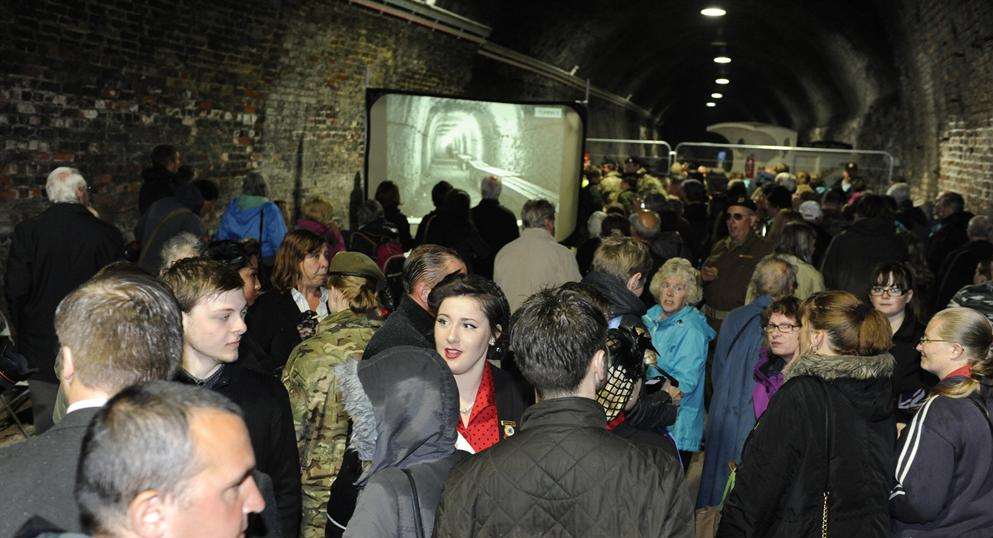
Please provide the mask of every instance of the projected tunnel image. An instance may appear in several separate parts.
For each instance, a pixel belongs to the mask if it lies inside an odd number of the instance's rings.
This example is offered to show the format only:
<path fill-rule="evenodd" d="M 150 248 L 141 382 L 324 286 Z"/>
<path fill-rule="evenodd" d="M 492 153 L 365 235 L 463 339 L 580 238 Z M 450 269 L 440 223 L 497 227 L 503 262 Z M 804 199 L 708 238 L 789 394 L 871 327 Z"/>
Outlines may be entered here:
<path fill-rule="evenodd" d="M 370 110 L 370 192 L 383 180 L 390 179 L 398 184 L 406 213 L 415 219 L 434 209 L 430 197 L 431 186 L 443 179 L 469 193 L 474 204 L 480 200 L 479 184 L 482 177 L 490 175 L 501 177 L 503 184 L 501 202 L 518 214 L 527 199 L 544 198 L 558 205 L 564 188 L 568 191 L 577 183 L 582 127 L 578 114 L 567 106 L 510 104 L 425 96 L 389 94 L 380 99 Z"/>

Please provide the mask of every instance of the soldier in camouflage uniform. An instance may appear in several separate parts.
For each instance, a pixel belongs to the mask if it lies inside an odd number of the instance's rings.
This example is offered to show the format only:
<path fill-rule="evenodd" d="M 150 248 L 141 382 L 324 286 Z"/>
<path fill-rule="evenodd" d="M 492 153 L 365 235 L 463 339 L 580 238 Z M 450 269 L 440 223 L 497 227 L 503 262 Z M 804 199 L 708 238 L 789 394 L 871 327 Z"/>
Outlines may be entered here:
<path fill-rule="evenodd" d="M 303 515 L 300 535 L 305 538 L 323 537 L 330 486 L 337 474 L 346 450 L 348 417 L 342 405 L 339 382 L 333 371 L 334 367 L 350 358 L 358 359 L 375 331 L 381 324 L 369 315 L 378 308 L 375 291 L 386 279 L 373 261 L 363 254 L 352 252 L 337 253 L 329 266 L 329 311 L 334 312 L 319 323 L 314 336 L 303 341 L 293 350 L 283 370 L 282 380 L 289 394 L 300 458 Z"/>
<path fill-rule="evenodd" d="M 987 262 L 982 262 L 977 269 L 975 281 L 980 283 L 964 287 L 957 292 L 947 306 L 952 307 L 963 307 L 970 308 L 979 312 L 993 323 L 993 281 L 989 280 L 993 267 L 993 263 Z M 945 305 L 938 305 L 939 309 Z"/>

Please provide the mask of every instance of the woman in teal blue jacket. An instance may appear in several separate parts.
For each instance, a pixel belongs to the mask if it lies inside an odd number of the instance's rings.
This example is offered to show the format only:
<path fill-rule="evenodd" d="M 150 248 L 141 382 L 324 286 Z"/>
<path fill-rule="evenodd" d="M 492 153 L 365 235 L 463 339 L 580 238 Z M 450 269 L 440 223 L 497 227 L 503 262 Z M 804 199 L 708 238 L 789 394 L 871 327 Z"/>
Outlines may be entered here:
<path fill-rule="evenodd" d="M 677 380 L 682 397 L 676 421 L 668 430 L 675 442 L 685 466 L 694 452 L 699 451 L 704 427 L 704 385 L 708 344 L 715 336 L 715 332 L 707 323 L 703 314 L 694 305 L 702 299 L 702 290 L 699 273 L 688 260 L 681 258 L 672 258 L 663 265 L 651 280 L 650 291 L 659 303 L 650 309 L 642 319 L 651 334 L 653 345 L 658 354 L 656 366 L 649 366 L 647 376 L 651 378 L 660 376 L 658 370 L 664 371 Z"/>

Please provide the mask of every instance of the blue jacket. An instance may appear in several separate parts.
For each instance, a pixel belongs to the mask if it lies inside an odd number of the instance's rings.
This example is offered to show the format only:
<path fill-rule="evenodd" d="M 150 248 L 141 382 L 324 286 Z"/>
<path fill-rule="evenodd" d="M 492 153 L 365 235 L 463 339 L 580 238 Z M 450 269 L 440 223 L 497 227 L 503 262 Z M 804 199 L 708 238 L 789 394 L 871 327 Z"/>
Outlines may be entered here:
<path fill-rule="evenodd" d="M 274 257 L 286 234 L 286 228 L 281 211 L 274 203 L 263 197 L 243 195 L 233 198 L 227 207 L 222 217 L 215 239 L 222 240 L 232 239 L 237 240 L 248 238 L 259 239 L 261 244 L 261 258 L 270 259 Z M 262 229 L 262 239 L 259 238 L 260 226 L 260 217 L 264 213 L 264 222 Z"/>
<path fill-rule="evenodd" d="M 706 448 L 704 465 L 696 507 L 719 506 L 730 470 L 727 465 L 731 461 L 740 462 L 743 444 L 756 423 L 752 400 L 753 374 L 763 339 L 761 312 L 773 301 L 770 296 L 764 295 L 757 298 L 751 303 L 733 310 L 723 322 L 718 337 L 711 372 L 713 392 L 706 432 Z"/>
<path fill-rule="evenodd" d="M 675 423 L 669 427 L 669 432 L 680 451 L 698 451 L 703 433 L 704 419 L 704 385 L 708 344 L 716 334 L 696 307 L 686 306 L 667 319 L 662 319 L 662 308 L 657 305 L 648 310 L 643 320 L 651 335 L 653 345 L 658 354 L 657 367 L 676 379 L 683 394 Z M 654 366 L 649 366 L 648 378 L 658 376 Z"/>

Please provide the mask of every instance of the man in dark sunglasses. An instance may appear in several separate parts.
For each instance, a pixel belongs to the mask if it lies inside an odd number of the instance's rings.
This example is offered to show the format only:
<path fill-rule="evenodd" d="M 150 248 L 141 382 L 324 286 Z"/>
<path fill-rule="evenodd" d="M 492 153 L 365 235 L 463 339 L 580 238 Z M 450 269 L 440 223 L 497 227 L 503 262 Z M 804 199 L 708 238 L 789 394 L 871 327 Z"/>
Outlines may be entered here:
<path fill-rule="evenodd" d="M 714 245 L 701 270 L 701 277 L 704 282 L 705 313 L 712 325 L 716 330 L 729 311 L 743 305 L 748 284 L 757 263 L 765 256 L 771 253 L 771 247 L 753 231 L 758 219 L 756 203 L 746 197 L 740 197 L 728 206 L 725 217 L 729 235 Z"/>

